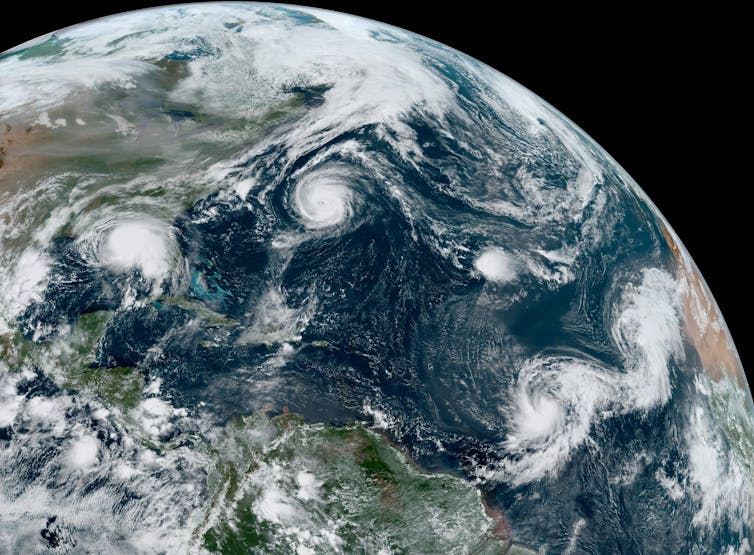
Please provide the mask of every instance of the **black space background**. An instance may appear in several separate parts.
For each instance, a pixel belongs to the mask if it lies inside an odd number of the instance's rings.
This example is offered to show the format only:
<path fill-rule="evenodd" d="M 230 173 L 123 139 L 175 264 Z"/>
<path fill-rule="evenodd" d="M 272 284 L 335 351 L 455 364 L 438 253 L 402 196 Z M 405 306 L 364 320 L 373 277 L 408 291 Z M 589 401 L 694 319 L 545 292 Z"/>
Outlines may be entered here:
<path fill-rule="evenodd" d="M 745 84 L 752 65 L 744 29 L 746 19 L 723 4 L 661 12 L 656 7 L 612 3 L 590 8 L 570 3 L 557 8 L 538 2 L 480 3 L 432 3 L 303 1 L 299 3 L 333 9 L 384 21 L 436 39 L 493 66 L 538 94 L 579 125 L 614 157 L 647 192 L 677 232 L 699 266 L 727 321 L 746 369 L 754 362 L 754 349 L 748 343 L 749 296 L 750 224 L 753 217 L 747 197 L 752 179 L 750 116 L 751 89 Z M 70 3 L 45 4 L 13 2 L 13 16 L 5 17 L 0 32 L 0 52 L 46 32 L 100 16 L 160 3 L 133 0 L 104 2 L 80 8 Z"/>

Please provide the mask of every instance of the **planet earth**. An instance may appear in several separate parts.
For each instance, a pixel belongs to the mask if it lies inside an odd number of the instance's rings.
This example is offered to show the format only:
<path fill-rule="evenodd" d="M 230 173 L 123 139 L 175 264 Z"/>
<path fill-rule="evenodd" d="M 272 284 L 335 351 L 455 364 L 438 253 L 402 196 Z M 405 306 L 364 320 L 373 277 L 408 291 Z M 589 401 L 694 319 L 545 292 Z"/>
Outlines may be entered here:
<path fill-rule="evenodd" d="M 643 191 L 609 155 L 555 108 L 499 72 L 451 48 L 395 27 L 335 12 L 274 4 L 211 3 L 158 8 L 108 17 L 43 36 L 0 55 L 0 551 L 8 553 L 749 553 L 754 493 L 754 405 L 738 355 L 715 301 L 681 241 Z"/>

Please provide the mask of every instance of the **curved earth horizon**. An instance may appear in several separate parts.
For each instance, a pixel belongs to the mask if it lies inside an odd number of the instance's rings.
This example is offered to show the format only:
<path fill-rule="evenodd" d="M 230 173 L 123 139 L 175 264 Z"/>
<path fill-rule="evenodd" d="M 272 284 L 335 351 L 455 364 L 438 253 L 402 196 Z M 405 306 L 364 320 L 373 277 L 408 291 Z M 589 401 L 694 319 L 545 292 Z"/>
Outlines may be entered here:
<path fill-rule="evenodd" d="M 605 151 L 555 108 L 493 68 L 433 40 L 376 21 L 309 7 L 241 2 L 174 5 L 109 16 L 48 34 L 0 54 L 0 551 L 12 553 L 655 553 L 750 553 L 754 492 L 754 404 L 738 354 L 714 298 L 680 239 L 640 187 Z"/>

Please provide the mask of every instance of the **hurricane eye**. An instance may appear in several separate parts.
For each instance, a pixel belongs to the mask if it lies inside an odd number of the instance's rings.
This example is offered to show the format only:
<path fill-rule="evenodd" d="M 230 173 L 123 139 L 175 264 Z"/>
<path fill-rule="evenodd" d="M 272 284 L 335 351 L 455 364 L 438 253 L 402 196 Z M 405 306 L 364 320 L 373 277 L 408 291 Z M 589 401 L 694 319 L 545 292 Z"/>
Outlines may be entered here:
<path fill-rule="evenodd" d="M 336 169 L 328 169 L 316 171 L 301 178 L 296 184 L 290 199 L 293 210 L 303 225 L 308 229 L 314 230 L 340 226 L 348 222 L 354 214 L 355 195 L 347 179 L 347 172 L 343 172 Z"/>

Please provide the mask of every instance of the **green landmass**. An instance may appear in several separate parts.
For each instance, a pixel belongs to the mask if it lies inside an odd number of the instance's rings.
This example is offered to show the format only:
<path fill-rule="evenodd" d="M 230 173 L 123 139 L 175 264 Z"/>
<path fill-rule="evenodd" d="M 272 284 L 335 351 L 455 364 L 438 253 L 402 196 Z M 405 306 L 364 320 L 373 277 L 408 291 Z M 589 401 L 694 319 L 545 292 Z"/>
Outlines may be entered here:
<path fill-rule="evenodd" d="M 259 414 L 232 422 L 214 451 L 217 461 L 209 476 L 210 487 L 216 492 L 207 514 L 207 526 L 196 531 L 197 538 L 209 552 L 227 554 L 312 552 L 378 553 L 382 548 L 392 553 L 504 553 L 508 545 L 504 538 L 496 537 L 494 519 L 487 515 L 479 491 L 468 482 L 448 474 L 425 474 L 381 436 L 359 425 L 338 428 L 322 424 L 310 425 L 294 414 L 286 413 L 274 418 Z"/>
<path fill-rule="evenodd" d="M 727 440 L 734 456 L 748 477 L 754 475 L 754 422 L 749 411 L 749 402 L 746 391 L 741 388 L 731 379 L 726 377 L 717 382 L 705 377 L 704 385 L 710 392 L 708 399 L 714 416 Z"/>
<path fill-rule="evenodd" d="M 176 296 L 164 296 L 157 301 L 166 306 L 175 306 L 191 312 L 200 319 L 205 327 L 222 327 L 237 326 L 239 322 L 213 310 L 201 303 Z"/>

